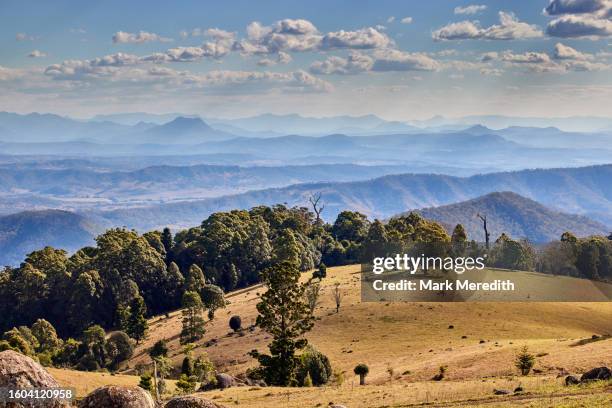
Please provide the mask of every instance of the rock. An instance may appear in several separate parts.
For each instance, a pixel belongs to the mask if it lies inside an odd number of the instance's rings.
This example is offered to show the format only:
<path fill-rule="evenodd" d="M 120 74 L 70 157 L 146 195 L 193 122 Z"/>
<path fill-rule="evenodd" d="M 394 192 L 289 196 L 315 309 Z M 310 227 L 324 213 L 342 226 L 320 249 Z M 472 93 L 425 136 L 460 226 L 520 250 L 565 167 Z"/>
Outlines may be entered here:
<path fill-rule="evenodd" d="M 173 398 L 164 405 L 164 408 L 225 408 L 225 406 L 216 403 L 208 399 L 192 395 L 187 396 L 181 396 Z"/>
<path fill-rule="evenodd" d="M 570 375 L 568 375 L 565 379 L 565 385 L 568 386 L 572 385 L 576 385 L 580 383 L 580 380 L 574 376 Z"/>
<path fill-rule="evenodd" d="M 222 389 L 231 388 L 229 387 L 235 386 L 237 385 L 237 381 L 235 378 L 228 374 L 224 373 L 219 373 L 215 376 L 217 383 L 217 388 Z"/>
<path fill-rule="evenodd" d="M 330 408 L 346 408 L 346 406 L 337 404 L 333 404 L 328 406 Z"/>
<path fill-rule="evenodd" d="M 56 388 L 60 386 L 56 380 L 39 364 L 29 357 L 11 350 L 0 352 L 0 388 Z M 44 407 L 55 408 L 62 408 L 71 406 L 70 402 L 57 400 L 57 401 L 48 402 Z M 38 406 L 40 404 L 26 403 L 17 403 L 8 405 L 12 408 L 22 408 Z"/>
<path fill-rule="evenodd" d="M 85 397 L 78 405 L 79 408 L 98 408 L 102 407 L 125 408 L 155 408 L 155 404 L 149 392 L 139 387 L 111 386 L 105 386 L 96 389 Z"/>
<path fill-rule="evenodd" d="M 496 395 L 506 395 L 510 394 L 510 391 L 506 390 L 498 389 L 494 389 L 493 393 Z"/>
<path fill-rule="evenodd" d="M 521 386 L 519 386 L 515 388 L 514 391 L 515 394 L 518 393 L 524 392 L 524 388 Z"/>
<path fill-rule="evenodd" d="M 608 380 L 612 378 L 612 370 L 607 367 L 598 367 L 590 370 L 583 374 L 580 379 L 581 382 L 587 381 L 604 380 Z"/>

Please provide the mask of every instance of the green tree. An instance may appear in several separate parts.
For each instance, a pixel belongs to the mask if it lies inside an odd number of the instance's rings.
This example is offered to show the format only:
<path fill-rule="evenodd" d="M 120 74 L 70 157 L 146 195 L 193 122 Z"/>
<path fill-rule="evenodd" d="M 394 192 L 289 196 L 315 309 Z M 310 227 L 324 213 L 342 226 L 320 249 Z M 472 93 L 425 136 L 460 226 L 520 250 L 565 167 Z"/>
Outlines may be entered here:
<path fill-rule="evenodd" d="M 205 383 L 209 383 L 214 379 L 215 367 L 211 360 L 209 359 L 207 354 L 203 352 L 203 354 L 197 357 L 193 364 L 193 375 L 196 377 L 198 382 Z"/>
<path fill-rule="evenodd" d="M 369 223 L 365 215 L 358 212 L 346 211 L 342 211 L 337 217 L 332 227 L 332 233 L 338 241 L 346 240 L 356 242 L 360 242 L 364 240 L 367 235 L 369 227 Z"/>
<path fill-rule="evenodd" d="M 257 305 L 258 315 L 256 323 L 260 328 L 272 335 L 273 340 L 269 345 L 270 355 L 262 354 L 252 350 L 251 355 L 257 358 L 264 372 L 266 382 L 271 385 L 287 386 L 296 383 L 295 372 L 298 363 L 298 359 L 295 354 L 297 350 L 303 349 L 307 344 L 307 340 L 301 337 L 312 328 L 314 319 L 304 296 L 305 285 L 299 282 L 300 273 L 295 264 L 288 262 L 284 262 L 267 269 L 262 273 L 262 279 L 267 288 L 266 292 L 261 295 L 260 301 Z"/>
<path fill-rule="evenodd" d="M 360 385 L 365 385 L 365 378 L 368 374 L 369 372 L 369 368 L 366 364 L 360 363 L 354 369 L 354 373 L 360 377 Z"/>
<path fill-rule="evenodd" d="M 209 317 L 211 320 L 214 318 L 214 314 L 217 309 L 224 308 L 226 307 L 226 303 L 223 290 L 219 287 L 211 284 L 207 284 L 202 288 L 201 292 L 201 299 L 205 308 L 209 310 Z"/>
<path fill-rule="evenodd" d="M 185 291 L 193 291 L 199 293 L 206 284 L 204 274 L 201 268 L 194 264 L 189 267 L 187 276 L 185 280 Z"/>
<path fill-rule="evenodd" d="M 151 358 L 155 358 L 163 356 L 163 357 L 167 357 L 169 350 L 167 344 L 167 343 L 163 338 L 162 340 L 158 340 L 149 351 L 149 356 L 150 354 Z"/>
<path fill-rule="evenodd" d="M 91 358 L 93 362 L 95 362 L 99 368 L 106 366 L 106 334 L 103 328 L 98 325 L 94 325 L 83 331 L 82 342 Z"/>
<path fill-rule="evenodd" d="M 105 345 L 106 356 L 109 361 L 110 369 L 116 370 L 121 362 L 125 361 L 132 357 L 134 350 L 132 343 L 128 335 L 121 331 L 116 331 L 109 335 Z"/>
<path fill-rule="evenodd" d="M 230 328 L 235 332 L 237 332 L 241 330 L 241 320 L 240 316 L 236 315 L 235 315 L 230 318 L 229 323 Z"/>
<path fill-rule="evenodd" d="M 205 332 L 204 319 L 202 316 L 204 306 L 198 293 L 193 291 L 188 291 L 184 293 L 182 305 L 183 307 L 182 330 L 180 334 L 180 343 L 183 344 L 192 343 L 202 338 Z"/>
<path fill-rule="evenodd" d="M 138 385 L 141 388 L 151 393 L 154 393 L 154 388 L 152 379 L 152 375 L 149 373 L 145 373 L 140 376 L 140 381 Z"/>
<path fill-rule="evenodd" d="M 528 375 L 531 370 L 535 364 L 535 356 L 529 352 L 527 346 L 523 346 L 520 351 L 517 355 L 515 361 L 515 366 L 520 370 L 522 375 Z"/>
<path fill-rule="evenodd" d="M 189 354 L 185 356 L 182 362 L 181 369 L 181 374 L 183 374 L 189 376 L 193 375 L 194 369 L 194 367 L 192 359 Z"/>
<path fill-rule="evenodd" d="M 167 254 L 169 254 L 171 251 L 173 247 L 173 237 L 171 232 L 169 228 L 167 227 L 163 229 L 161 236 L 161 242 Z"/>
<path fill-rule="evenodd" d="M 301 264 L 300 253 L 300 247 L 294 233 L 291 229 L 284 228 L 274 242 L 274 262 L 279 263 L 286 262 L 294 265 L 298 268 Z"/>
<path fill-rule="evenodd" d="M 132 300 L 130 307 L 130 314 L 128 322 L 128 328 L 127 333 L 131 338 L 135 339 L 137 344 L 143 339 L 145 338 L 148 328 L 148 323 L 145 317 L 146 311 L 146 306 L 143 298 L 139 296 Z"/>
<path fill-rule="evenodd" d="M 195 385 L 196 387 L 197 380 L 195 376 L 188 376 L 184 374 L 182 374 L 176 384 L 177 389 L 183 394 L 187 394 L 192 393 L 195 389 Z"/>
<path fill-rule="evenodd" d="M 61 339 L 58 336 L 55 329 L 52 324 L 47 321 L 43 319 L 38 319 L 32 326 L 31 330 L 33 335 L 35 336 L 39 344 L 37 351 L 40 352 L 47 352 L 54 353 L 61 347 L 62 343 Z"/>

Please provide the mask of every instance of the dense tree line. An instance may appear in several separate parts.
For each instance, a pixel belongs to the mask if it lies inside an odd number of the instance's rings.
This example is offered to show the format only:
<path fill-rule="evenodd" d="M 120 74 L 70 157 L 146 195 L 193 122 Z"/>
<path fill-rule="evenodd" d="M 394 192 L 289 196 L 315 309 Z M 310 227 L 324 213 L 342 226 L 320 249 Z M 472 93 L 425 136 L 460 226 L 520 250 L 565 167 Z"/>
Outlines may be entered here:
<path fill-rule="evenodd" d="M 214 213 L 196 227 L 173 234 L 169 229 L 142 234 L 122 228 L 110 229 L 97 237 L 95 246 L 82 248 L 69 257 L 65 251 L 48 247 L 30 253 L 18 268 L 7 267 L 0 271 L 0 334 L 21 327 L 29 327 L 41 318 L 52 325 L 60 338 L 82 338 L 84 332 L 96 324 L 107 330 L 120 330 L 136 341 L 143 339 L 147 330 L 146 317 L 173 311 L 186 302 L 194 313 L 188 318 L 193 323 L 185 338 L 199 337 L 200 311 L 208 310 L 208 319 L 214 318 L 215 309 L 224 306 L 223 292 L 261 282 L 263 270 L 287 261 L 299 271 L 315 269 L 317 277 L 325 277 L 325 267 L 368 261 L 374 254 L 399 252 L 411 248 L 421 253 L 443 256 L 454 255 L 480 256 L 485 250 L 480 244 L 468 240 L 464 227 L 457 226 L 450 236 L 441 225 L 413 213 L 394 218 L 385 223 L 376 220 L 372 222 L 358 212 L 342 211 L 333 224 L 327 224 L 306 208 L 277 206 Z M 604 279 L 611 279 L 612 243 L 606 236 L 579 239 L 568 233 L 559 241 L 535 250 L 528 242 L 514 240 L 503 233 L 491 248 L 487 262 L 492 266 L 514 269 L 535 269 L 546 272 Z"/>

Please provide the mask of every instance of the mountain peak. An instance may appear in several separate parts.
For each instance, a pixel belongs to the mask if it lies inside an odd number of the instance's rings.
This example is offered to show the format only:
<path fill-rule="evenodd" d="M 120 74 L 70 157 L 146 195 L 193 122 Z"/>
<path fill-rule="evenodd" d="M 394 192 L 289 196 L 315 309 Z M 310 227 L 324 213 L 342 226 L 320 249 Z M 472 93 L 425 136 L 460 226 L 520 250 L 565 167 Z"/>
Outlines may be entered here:
<path fill-rule="evenodd" d="M 204 122 L 200 117 L 190 117 L 180 116 L 160 126 L 170 128 L 193 131 L 196 130 L 207 130 L 211 129 L 209 125 Z"/>

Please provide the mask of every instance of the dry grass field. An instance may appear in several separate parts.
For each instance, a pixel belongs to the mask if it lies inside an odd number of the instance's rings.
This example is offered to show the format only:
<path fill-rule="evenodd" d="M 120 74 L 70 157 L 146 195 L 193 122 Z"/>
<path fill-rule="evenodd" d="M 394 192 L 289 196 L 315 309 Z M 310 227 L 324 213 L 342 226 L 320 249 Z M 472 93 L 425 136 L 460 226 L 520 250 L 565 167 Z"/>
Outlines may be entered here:
<path fill-rule="evenodd" d="M 608 383 L 589 386 L 567 387 L 563 385 L 564 372 L 579 374 L 593 367 L 612 364 L 612 339 L 576 344 L 595 335 L 612 334 L 612 303 L 523 303 L 519 302 L 495 303 L 361 303 L 359 266 L 328 268 L 328 276 L 323 282 L 315 327 L 308 335 L 309 342 L 329 357 L 335 370 L 343 372 L 344 384 L 319 388 L 276 388 L 240 387 L 205 393 L 209 397 L 228 405 L 238 404 L 245 407 L 294 407 L 327 406 L 330 402 L 341 403 L 350 407 L 423 406 L 568 406 L 612 406 L 612 385 Z M 215 319 L 207 324 L 207 333 L 193 354 L 207 353 L 221 372 L 240 374 L 256 363 L 246 353 L 253 349 L 265 350 L 270 337 L 257 329 L 244 331 L 242 336 L 231 333 L 228 322 L 231 315 L 240 315 L 245 328 L 255 323 L 258 294 L 265 289 L 259 286 L 229 294 L 227 298 L 230 303 L 226 309 L 217 311 Z M 135 355 L 123 369 L 124 374 L 133 374 L 135 366 L 151 362 L 146 352 L 158 339 L 167 339 L 175 366 L 180 365 L 183 357 L 179 343 L 181 312 L 173 312 L 169 318 L 158 317 L 151 320 L 149 336 L 137 349 Z M 520 377 L 513 365 L 515 354 L 525 344 L 537 357 L 534 374 Z M 360 386 L 352 371 L 354 365 L 364 362 L 370 369 L 366 386 Z M 340 312 L 336 313 L 331 289 L 339 282 L 343 295 Z M 526 390 L 522 395 L 494 396 L 493 389 L 511 390 L 520 385 Z M 441 365 L 447 366 L 445 380 L 438 382 L 431 380 Z M 106 375 L 101 381 L 128 381 L 128 377 Z"/>

